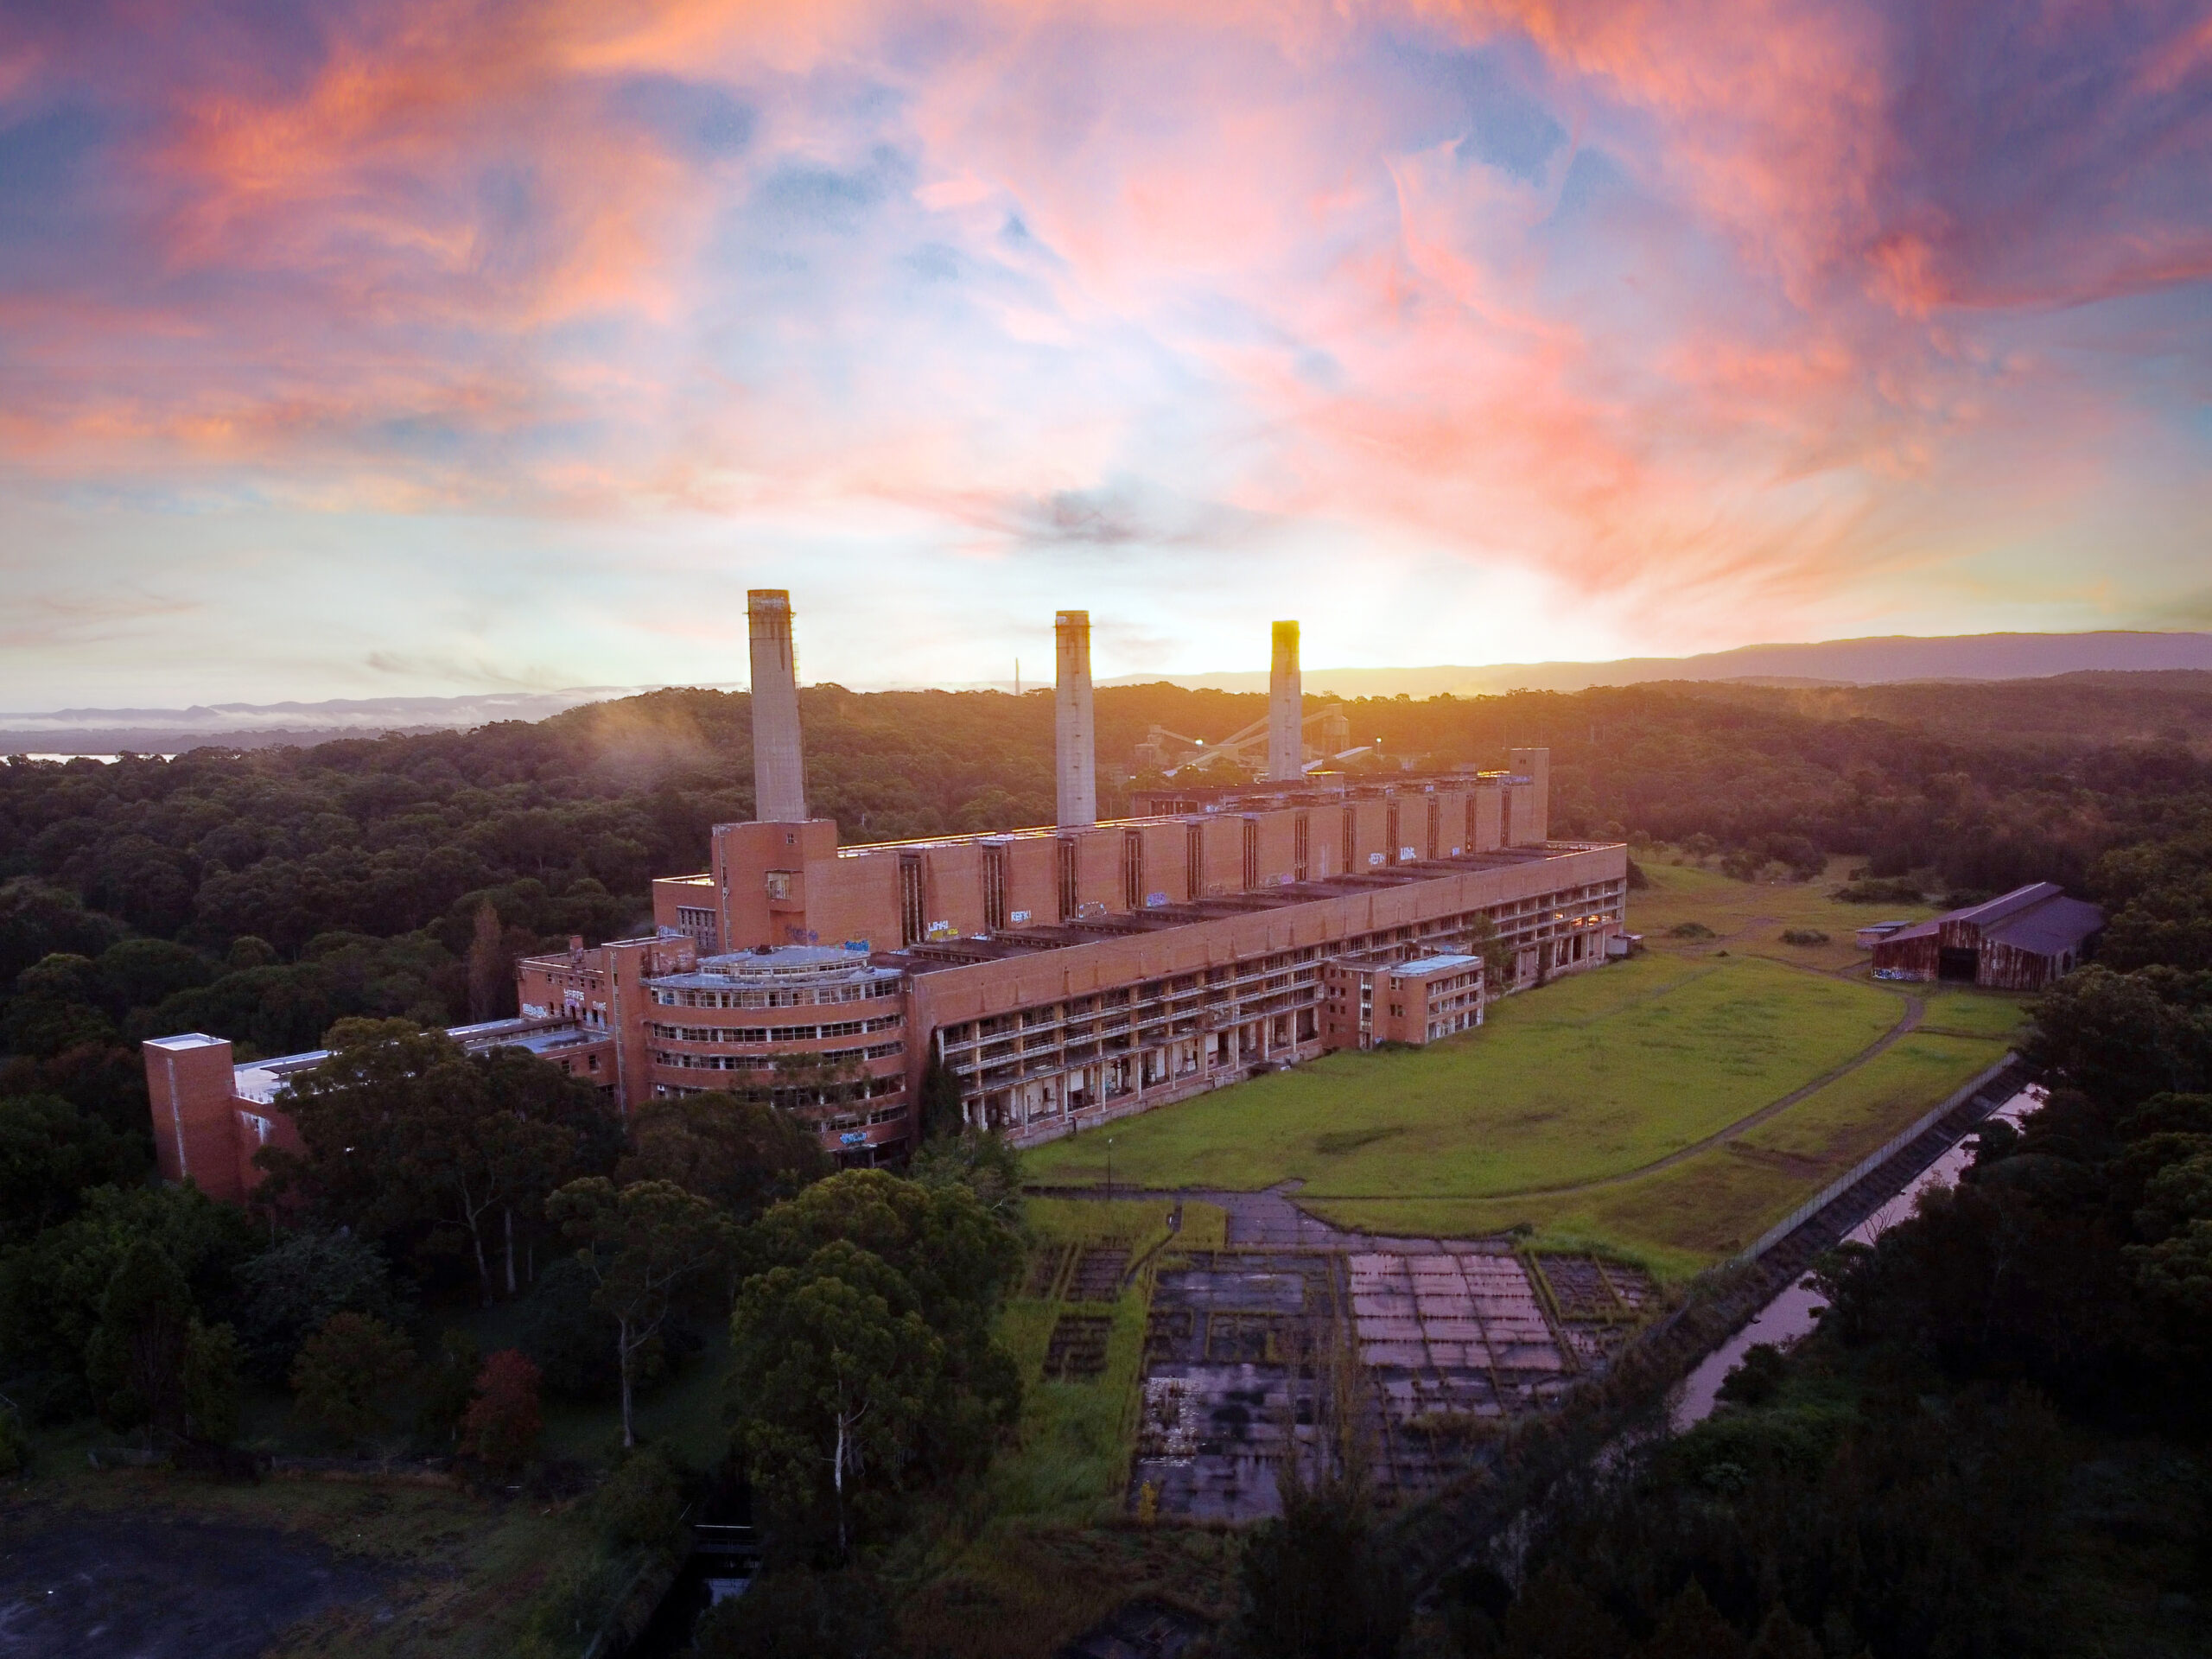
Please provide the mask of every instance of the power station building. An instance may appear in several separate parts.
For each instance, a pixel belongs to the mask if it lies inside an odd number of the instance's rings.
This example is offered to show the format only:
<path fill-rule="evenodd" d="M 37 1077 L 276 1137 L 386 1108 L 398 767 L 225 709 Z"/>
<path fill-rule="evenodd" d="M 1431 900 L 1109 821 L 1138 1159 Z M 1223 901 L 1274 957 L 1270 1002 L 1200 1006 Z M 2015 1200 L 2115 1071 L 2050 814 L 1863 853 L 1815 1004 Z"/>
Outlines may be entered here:
<path fill-rule="evenodd" d="M 1627 855 L 1623 845 L 1551 839 L 1548 750 L 1515 749 L 1503 769 L 1354 778 L 1306 759 L 1295 624 L 1275 625 L 1264 782 L 1159 789 L 1136 796 L 1137 817 L 1099 821 L 1087 613 L 1057 616 L 1055 825 L 845 847 L 834 821 L 808 816 L 789 595 L 759 590 L 748 596 L 757 821 L 715 826 L 707 869 L 653 882 L 654 935 L 522 960 L 515 1036 L 598 1084 L 624 1111 L 653 1099 L 722 1089 L 772 1100 L 806 1116 L 847 1163 L 892 1162 L 916 1141 L 918 1084 L 933 1058 L 957 1080 L 966 1122 L 1033 1144 L 1362 1041 L 1329 1026 L 1324 989 L 1391 969 L 1421 982 L 1421 1014 L 1388 1016 L 1389 1040 L 1423 1041 L 1478 1024 L 1484 998 L 1599 963 L 1623 923 Z M 193 1165 L 250 1167 L 239 1138 L 283 1134 L 265 1125 L 282 1099 L 248 1100 L 197 1034 L 146 1045 L 164 1173 L 177 1179 Z M 232 1145 L 189 1157 L 188 1121 L 213 1136 L 227 1114 Z M 1484 950 L 1509 969 L 1483 983 Z M 469 1042 L 498 1041 L 490 1027 L 468 1027 Z M 306 1055 L 234 1071 L 282 1070 Z"/>

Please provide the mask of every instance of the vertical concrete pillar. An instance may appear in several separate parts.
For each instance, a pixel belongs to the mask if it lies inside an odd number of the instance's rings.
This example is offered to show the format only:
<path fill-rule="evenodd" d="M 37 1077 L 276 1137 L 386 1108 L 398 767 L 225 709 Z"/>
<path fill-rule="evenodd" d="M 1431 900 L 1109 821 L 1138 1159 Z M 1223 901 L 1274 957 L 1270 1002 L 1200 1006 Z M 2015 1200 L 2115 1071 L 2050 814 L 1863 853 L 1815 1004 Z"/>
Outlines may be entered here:
<path fill-rule="evenodd" d="M 757 822 L 800 823 L 808 818 L 798 701 L 791 603 L 786 590 L 749 590 L 748 605 L 753 735 Z"/>
<path fill-rule="evenodd" d="M 1299 657 L 1300 624 L 1294 620 L 1279 620 L 1273 624 L 1268 755 L 1268 781 L 1297 781 L 1303 777 L 1302 727 L 1302 683 Z"/>
<path fill-rule="evenodd" d="M 1548 747 L 1530 747 L 1510 750 L 1510 762 L 1513 773 L 1529 779 L 1525 790 L 1516 792 L 1510 845 L 1540 844 L 1548 840 Z"/>
<path fill-rule="evenodd" d="M 1090 645 L 1090 628 L 1087 611 L 1062 611 L 1056 613 L 1056 750 L 1058 826 L 1063 828 L 1094 825 L 1097 821 L 1096 790 L 1096 748 Z"/>

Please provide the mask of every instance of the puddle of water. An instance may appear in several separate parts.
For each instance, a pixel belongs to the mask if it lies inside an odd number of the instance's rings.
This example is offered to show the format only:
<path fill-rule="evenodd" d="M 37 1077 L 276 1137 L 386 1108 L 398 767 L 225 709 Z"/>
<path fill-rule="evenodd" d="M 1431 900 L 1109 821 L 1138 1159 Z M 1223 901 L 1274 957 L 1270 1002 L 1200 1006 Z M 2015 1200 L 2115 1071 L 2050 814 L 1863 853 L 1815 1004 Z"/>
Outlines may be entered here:
<path fill-rule="evenodd" d="M 1678 1433 L 1709 1416 L 1715 1408 L 1721 1382 L 1752 1345 L 1765 1343 L 1785 1348 L 1811 1331 L 1825 1305 L 1807 1279 L 1797 1280 L 1777 1295 L 1742 1330 L 1711 1355 L 1680 1384 L 1670 1403 L 1670 1427 Z M 1961 1140 L 1846 1236 L 1848 1242 L 1871 1243 L 1890 1227 L 1911 1217 L 1919 1194 L 1932 1186 L 1954 1185 L 1972 1155 L 1967 1140 Z M 2032 1085 L 2009 1099 L 1983 1122 L 2000 1121 L 2014 1125 L 2044 1102 L 2044 1090 Z"/>

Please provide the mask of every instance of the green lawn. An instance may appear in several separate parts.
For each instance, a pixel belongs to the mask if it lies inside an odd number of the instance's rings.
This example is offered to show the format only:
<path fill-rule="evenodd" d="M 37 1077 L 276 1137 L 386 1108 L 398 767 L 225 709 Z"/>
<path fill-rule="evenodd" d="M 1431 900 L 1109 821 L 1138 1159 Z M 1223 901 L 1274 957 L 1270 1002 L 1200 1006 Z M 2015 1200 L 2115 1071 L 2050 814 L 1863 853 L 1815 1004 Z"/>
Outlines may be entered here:
<path fill-rule="evenodd" d="M 2025 995 L 1967 988 L 1929 986 L 1922 991 L 1928 1007 L 1923 1024 L 1926 1030 L 2017 1042 L 2024 1036 L 2030 1021 L 2029 1008 L 2034 998 Z"/>
<path fill-rule="evenodd" d="M 1114 1126 L 1113 1179 L 1158 1188 L 1201 1185 L 1249 1191 L 1294 1177 L 1307 1183 L 1300 1198 L 1489 1196 L 1573 1184 L 1633 1170 L 1719 1130 L 1848 1061 L 1895 1025 L 1905 1006 L 1897 994 L 1744 957 L 1695 958 L 1658 952 L 1531 990 L 1492 1006 L 1485 1028 L 1417 1051 L 1340 1054 Z M 1046 1184 L 1097 1184 L 1106 1176 L 1106 1135 L 1094 1131 L 1025 1154 L 1026 1178 Z"/>
<path fill-rule="evenodd" d="M 1745 1247 L 1795 1206 L 2003 1056 L 2003 1043 L 1916 1033 L 1732 1141 L 1659 1172 L 1564 1193 L 1480 1199 L 1408 1198 L 1382 1204 L 1316 1201 L 1306 1206 L 1335 1224 L 1385 1232 L 1470 1234 L 1531 1226 L 1540 1247 L 1594 1248 L 1624 1255 L 1675 1281 Z"/>
<path fill-rule="evenodd" d="M 1114 1126 L 1112 1159 L 1116 1185 L 1249 1190 L 1296 1178 L 1300 1205 L 1336 1224 L 1382 1232 L 1470 1234 L 1530 1224 L 1542 1243 L 1620 1251 L 1675 1279 L 1741 1248 L 1821 1185 L 1999 1058 L 2025 1027 L 2026 998 L 1955 987 L 1887 987 L 1871 982 L 1852 931 L 1871 920 L 1934 914 L 1931 906 L 1850 906 L 1827 896 L 1847 875 L 1839 860 L 1821 881 L 1749 885 L 1692 866 L 1646 863 L 1652 886 L 1630 895 L 1629 922 L 1649 944 L 1646 955 L 1516 995 L 1492 1007 L 1485 1029 L 1417 1052 L 1338 1055 Z M 1903 1015 L 1910 995 L 1925 1003 L 1922 1028 L 1758 1125 L 1663 1170 L 1636 1173 L 1848 1065 Z M 1105 1135 L 1095 1132 L 1025 1154 L 1027 1179 L 1055 1185 L 1099 1184 L 1107 1171 Z M 1780 936 L 1793 929 L 1827 932 L 1826 944 L 1788 945 Z M 1675 938 L 1671 929 L 1694 921 L 1711 937 Z"/>
<path fill-rule="evenodd" d="M 1878 920 L 1924 918 L 1939 913 L 1934 906 L 1886 904 L 1871 906 L 1840 903 L 1827 895 L 1844 883 L 1853 860 L 1831 859 L 1825 875 L 1809 883 L 1745 883 L 1689 865 L 1672 865 L 1656 858 L 1638 860 L 1652 885 L 1629 895 L 1628 925 L 1656 949 L 1700 957 L 1722 950 L 1764 955 L 1796 965 L 1836 971 L 1865 970 L 1871 957 L 1855 946 L 1855 929 Z M 1691 921 L 1713 930 L 1715 938 L 1694 942 L 1674 940 L 1669 930 Z M 1787 944 L 1780 936 L 1789 931 L 1825 932 L 1827 943 L 1810 945 Z"/>
<path fill-rule="evenodd" d="M 1930 1033 L 1924 1030 L 1915 1032 L 1878 1057 L 1770 1120 L 1745 1132 L 1739 1143 L 1743 1148 L 1802 1160 L 1804 1173 L 1825 1180 L 1856 1161 L 2002 1057 L 2005 1048 L 2000 1041 Z"/>

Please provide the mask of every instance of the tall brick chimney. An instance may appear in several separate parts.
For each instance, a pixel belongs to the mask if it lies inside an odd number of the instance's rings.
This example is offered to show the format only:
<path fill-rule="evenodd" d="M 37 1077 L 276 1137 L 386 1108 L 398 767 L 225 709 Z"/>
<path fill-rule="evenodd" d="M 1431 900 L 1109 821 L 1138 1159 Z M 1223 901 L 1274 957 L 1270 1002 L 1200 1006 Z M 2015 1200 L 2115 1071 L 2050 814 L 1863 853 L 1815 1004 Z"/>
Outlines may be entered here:
<path fill-rule="evenodd" d="M 1096 789 L 1096 747 L 1088 612 L 1070 610 L 1056 613 L 1056 731 L 1057 824 L 1063 828 L 1086 826 L 1097 823 Z"/>
<path fill-rule="evenodd" d="M 791 608 L 787 590 L 749 590 L 748 601 L 753 739 L 757 822 L 800 823 L 808 818 L 797 690 Z"/>
<path fill-rule="evenodd" d="M 1303 778 L 1302 711 L 1302 684 L 1299 657 L 1300 624 L 1294 620 L 1278 620 L 1273 624 L 1268 741 L 1268 778 L 1270 782 L 1296 781 Z"/>

